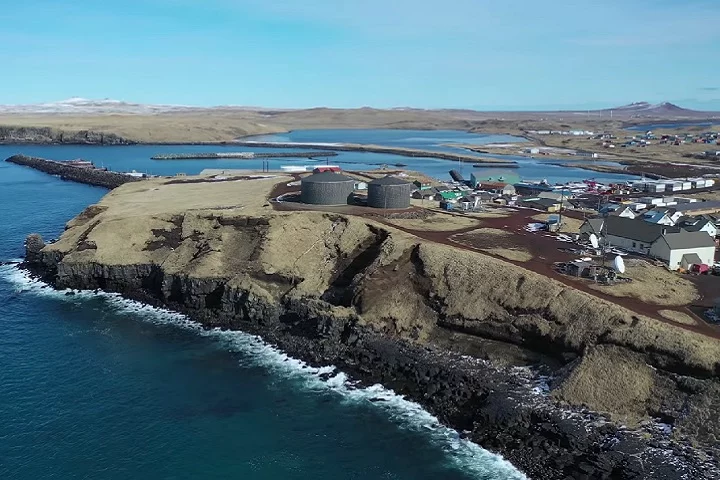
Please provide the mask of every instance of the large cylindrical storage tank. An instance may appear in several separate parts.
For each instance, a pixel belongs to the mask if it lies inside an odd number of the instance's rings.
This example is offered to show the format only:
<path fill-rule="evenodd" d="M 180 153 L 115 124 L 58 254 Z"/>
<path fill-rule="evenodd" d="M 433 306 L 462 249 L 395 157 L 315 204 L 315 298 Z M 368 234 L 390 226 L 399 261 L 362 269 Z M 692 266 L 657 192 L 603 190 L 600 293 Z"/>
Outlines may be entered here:
<path fill-rule="evenodd" d="M 396 177 L 390 176 L 376 179 L 368 183 L 368 206 L 375 208 L 396 209 L 403 209 L 409 207 L 412 190 L 412 184 Z"/>
<path fill-rule="evenodd" d="M 330 172 L 323 172 L 311 175 L 301 180 L 301 200 L 303 203 L 319 205 L 347 205 L 350 195 L 354 192 L 355 179 L 338 173 Z"/>

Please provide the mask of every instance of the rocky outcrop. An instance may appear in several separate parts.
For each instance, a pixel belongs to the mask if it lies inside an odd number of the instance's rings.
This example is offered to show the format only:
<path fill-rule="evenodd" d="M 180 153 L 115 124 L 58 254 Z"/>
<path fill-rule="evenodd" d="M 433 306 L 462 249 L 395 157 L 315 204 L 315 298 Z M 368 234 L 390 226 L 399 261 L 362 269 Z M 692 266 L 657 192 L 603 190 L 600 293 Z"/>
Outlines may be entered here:
<path fill-rule="evenodd" d="M 135 143 L 115 134 L 91 131 L 87 130 L 74 131 L 70 132 L 43 127 L 0 126 L 0 144 L 57 144 L 80 145 L 129 145 Z"/>
<path fill-rule="evenodd" d="M 464 355 L 462 342 L 450 349 L 437 347 L 434 321 L 451 327 L 449 331 L 465 330 L 473 336 L 509 340 L 511 332 L 527 346 L 546 342 L 545 351 L 573 352 L 573 358 L 584 358 L 580 339 L 562 338 L 546 322 L 567 322 L 565 313 L 538 305 L 535 311 L 509 311 L 510 300 L 495 298 L 500 292 L 475 290 L 485 304 L 466 296 L 463 305 L 454 284 L 459 266 L 433 260 L 436 253 L 431 247 L 394 245 L 391 233 L 373 226 L 366 227 L 335 215 L 323 219 L 331 225 L 316 248 L 278 218 L 173 217 L 164 229 L 155 229 L 146 255 L 168 254 L 164 262 L 130 263 L 104 263 L 91 260 L 103 246 L 102 225 L 102 208 L 84 212 L 69 225 L 68 235 L 78 228 L 77 245 L 68 251 L 65 246 L 43 248 L 39 236 L 28 237 L 26 267 L 60 288 L 97 289 L 121 293 L 126 297 L 183 312 L 207 326 L 242 330 L 258 335 L 296 357 L 317 365 L 334 365 L 366 384 L 380 383 L 421 403 L 444 423 L 451 425 L 479 444 L 501 454 L 533 479 L 652 479 L 717 478 L 717 464 L 650 428 L 639 434 L 619 427 L 605 417 L 585 410 L 561 408 L 549 397 L 532 393 L 538 385 L 535 376 Z M 216 237 L 226 244 L 234 242 L 237 234 L 243 249 L 233 252 L 233 261 L 242 261 L 242 278 L 201 275 L 197 265 L 203 262 L 214 265 L 213 255 L 219 255 Z M 594 362 L 620 346 L 613 346 L 588 356 L 576 371 L 574 362 L 563 364 L 570 378 L 561 391 L 566 397 L 587 397 L 587 372 L 599 371 Z M 669 374 L 651 381 L 657 383 L 690 382 L 706 401 L 711 401 L 710 382 Z M 641 353 L 625 353 L 627 366 L 639 362 L 647 372 Z M 400 307 L 412 309 L 412 315 L 393 310 L 395 292 L 400 292 Z M 529 293 L 535 279 L 526 279 L 514 287 Z M 508 326 L 502 322 L 503 315 L 526 318 Z M 470 327 L 483 315 L 490 320 L 481 328 Z M 292 241 L 303 245 L 300 256 L 293 255 Z M 80 242 L 94 242 L 95 249 L 78 249 Z M 325 225 L 317 217 L 312 230 L 321 231 Z M 174 259 L 185 254 L 193 268 Z M 268 256 L 270 250 L 281 248 L 281 257 Z M 497 310 L 498 301 L 508 304 L 504 312 Z M 200 221 L 206 222 L 206 230 L 197 230 Z M 612 375 L 606 373 L 603 381 L 612 383 Z M 657 409 L 671 411 L 668 404 Z"/>
<path fill-rule="evenodd" d="M 49 174 L 59 176 L 63 179 L 96 186 L 112 189 L 129 182 L 141 181 L 143 179 L 126 174 L 93 168 L 84 168 L 60 162 L 22 155 L 15 155 L 5 160 L 8 162 L 30 167 Z"/>

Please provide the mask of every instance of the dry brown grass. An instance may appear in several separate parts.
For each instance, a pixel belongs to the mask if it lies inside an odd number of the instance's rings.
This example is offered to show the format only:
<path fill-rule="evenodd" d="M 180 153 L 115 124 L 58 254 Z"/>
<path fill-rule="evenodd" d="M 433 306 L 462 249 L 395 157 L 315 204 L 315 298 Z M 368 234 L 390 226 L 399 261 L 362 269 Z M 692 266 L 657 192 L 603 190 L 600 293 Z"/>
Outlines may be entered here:
<path fill-rule="evenodd" d="M 715 191 L 702 193 L 698 194 L 690 195 L 688 196 L 701 199 L 709 201 L 720 201 L 720 191 Z"/>
<path fill-rule="evenodd" d="M 510 247 L 512 248 L 496 248 L 480 249 L 484 252 L 504 258 L 508 260 L 521 262 L 525 262 L 529 261 L 533 259 L 533 257 L 527 250 L 520 248 Z"/>
<path fill-rule="evenodd" d="M 487 218 L 491 219 L 500 218 L 508 218 L 512 214 L 505 211 L 485 211 L 483 212 L 469 212 L 467 215 L 474 218 Z"/>
<path fill-rule="evenodd" d="M 631 425 L 635 425 L 646 417 L 646 405 L 655 382 L 655 373 L 645 362 L 640 354 L 632 353 L 622 348 L 611 346 L 597 346 L 588 351 L 557 390 L 553 392 L 554 396 L 573 405 L 586 405 L 596 411 L 610 413 L 614 420 Z"/>
<path fill-rule="evenodd" d="M 673 310 L 660 310 L 659 314 L 665 318 L 682 324 L 689 325 L 696 325 L 697 321 L 689 315 L 685 313 Z"/>
<path fill-rule="evenodd" d="M 709 150 L 708 145 L 704 144 L 689 143 L 677 146 L 664 144 L 660 144 L 656 141 L 645 147 L 638 147 L 622 148 L 618 146 L 625 141 L 624 136 L 631 134 L 624 130 L 614 130 L 611 132 L 619 138 L 615 141 L 618 147 L 614 149 L 606 149 L 602 147 L 602 140 L 588 139 L 584 137 L 570 137 L 551 135 L 542 136 L 542 139 L 547 146 L 589 151 L 598 153 L 606 160 L 629 160 L 691 163 L 703 163 L 702 160 L 683 157 L 684 154 L 694 154 Z M 688 127 L 682 127 L 678 129 L 667 130 L 663 133 L 676 134 L 688 131 Z M 657 135 L 662 135 L 660 130 L 653 132 Z"/>
<path fill-rule="evenodd" d="M 509 236 L 513 233 L 500 229 L 492 228 L 481 228 L 471 232 L 475 235 L 478 235 L 483 236 L 481 235 L 502 236 Z"/>
<path fill-rule="evenodd" d="M 113 133 L 130 140 L 149 143 L 181 142 L 208 142 L 229 141 L 242 136 L 285 131 L 283 127 L 273 125 L 264 119 L 242 113 L 228 114 L 217 113 L 213 114 L 200 113 L 194 114 L 130 115 L 106 115 L 84 116 L 58 115 L 5 116 L 0 118 L 0 125 L 17 126 L 47 127 L 68 132 L 87 130 L 105 133 Z"/>
<path fill-rule="evenodd" d="M 435 214 L 431 213 L 429 217 L 414 219 L 388 219 L 387 222 L 402 228 L 429 231 L 454 231 L 481 225 L 479 221 L 471 218 L 457 215 Z"/>
<path fill-rule="evenodd" d="M 272 178 L 265 179 L 176 184 L 171 182 L 194 180 L 202 177 L 188 177 L 172 179 L 160 178 L 126 184 L 108 193 L 94 208 L 95 216 L 82 215 L 69 223 L 70 229 L 50 248 L 62 251 L 72 251 L 83 236 L 97 245 L 97 250 L 88 250 L 72 253 L 79 259 L 93 259 L 98 262 L 113 265 L 139 264 L 154 260 L 165 262 L 168 258 L 159 256 L 172 254 L 175 262 L 181 265 L 185 254 L 191 257 L 194 251 L 177 250 L 152 252 L 143 250 L 143 245 L 159 239 L 151 230 L 168 231 L 178 228 L 176 218 L 182 218 L 182 235 L 188 237 L 195 231 L 209 232 L 217 242 L 222 241 L 221 232 L 213 231 L 213 223 L 202 219 L 212 213 L 218 216 L 258 216 L 272 212 L 270 207 L 266 205 L 266 196 L 276 183 L 289 181 L 293 178 L 279 175 Z M 210 270 L 219 272 L 223 267 L 219 260 Z"/>
<path fill-rule="evenodd" d="M 632 283 L 620 283 L 610 286 L 604 286 L 592 283 L 590 287 L 608 294 L 619 297 L 628 297 L 635 298 L 644 302 L 657 305 L 678 306 L 691 304 L 699 295 L 695 287 L 691 282 L 677 274 L 661 267 L 657 267 L 641 260 L 631 260 L 626 262 L 627 270 L 623 276 L 633 279 Z"/>
<path fill-rule="evenodd" d="M 562 215 L 562 224 L 559 230 L 560 233 L 574 234 L 579 233 L 581 227 L 584 222 L 581 220 L 569 217 Z M 532 217 L 532 219 L 542 222 L 547 222 L 551 214 L 539 214 Z"/>

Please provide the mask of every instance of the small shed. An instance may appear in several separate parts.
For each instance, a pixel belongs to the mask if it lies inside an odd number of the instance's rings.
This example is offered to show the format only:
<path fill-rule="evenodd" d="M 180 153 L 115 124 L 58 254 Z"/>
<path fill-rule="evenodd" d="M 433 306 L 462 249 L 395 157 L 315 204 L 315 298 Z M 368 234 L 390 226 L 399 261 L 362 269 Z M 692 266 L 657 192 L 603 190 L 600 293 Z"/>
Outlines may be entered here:
<path fill-rule="evenodd" d="M 579 278 L 584 277 L 590 277 L 591 267 L 594 265 L 590 262 L 584 261 L 575 261 L 567 264 L 567 269 L 566 271 L 568 275 L 574 276 Z"/>
<path fill-rule="evenodd" d="M 432 187 L 431 183 L 427 182 L 423 182 L 419 180 L 415 180 L 413 183 L 418 189 L 423 190 L 431 189 Z"/>
<path fill-rule="evenodd" d="M 699 256 L 695 253 L 691 253 L 682 255 L 681 264 L 681 268 L 687 271 L 690 271 L 694 265 L 702 265 L 703 263 Z"/>
<path fill-rule="evenodd" d="M 508 196 L 516 195 L 516 190 L 515 186 L 510 184 L 506 184 L 502 189 L 501 194 L 504 195 L 510 195 Z"/>
<path fill-rule="evenodd" d="M 448 211 L 449 211 L 453 210 L 454 206 L 452 203 L 445 201 L 441 201 L 439 205 L 441 209 Z"/>
<path fill-rule="evenodd" d="M 412 198 L 422 200 L 426 200 L 431 201 L 435 199 L 435 197 L 433 193 L 426 191 L 416 190 L 416 191 L 412 193 Z"/>

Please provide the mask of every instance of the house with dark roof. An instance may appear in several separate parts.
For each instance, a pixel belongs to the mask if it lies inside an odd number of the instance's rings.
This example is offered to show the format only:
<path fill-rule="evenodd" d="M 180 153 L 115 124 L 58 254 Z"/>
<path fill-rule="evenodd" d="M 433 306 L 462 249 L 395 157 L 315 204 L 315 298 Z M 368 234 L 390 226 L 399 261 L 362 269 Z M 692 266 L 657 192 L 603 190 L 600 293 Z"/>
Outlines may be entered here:
<path fill-rule="evenodd" d="M 701 231 L 707 233 L 712 239 L 718 236 L 718 228 L 712 217 L 705 215 L 704 216 L 690 217 L 682 217 L 677 224 L 679 226 L 684 230 L 691 232 Z"/>
<path fill-rule="evenodd" d="M 600 210 L 600 214 L 604 216 L 617 216 L 635 219 L 638 215 L 635 210 L 628 205 L 608 204 Z"/>
<path fill-rule="evenodd" d="M 580 236 L 582 240 L 588 240 L 591 234 L 595 234 L 597 238 L 600 238 L 602 228 L 604 224 L 604 219 L 599 217 L 597 218 L 591 218 L 586 220 L 581 226 L 579 230 Z"/>
<path fill-rule="evenodd" d="M 622 217 L 610 216 L 604 218 L 588 219 L 581 227 L 580 231 L 588 236 L 592 232 L 607 245 L 620 248 L 627 251 L 650 256 L 662 260 L 672 269 L 685 268 L 682 263 L 695 262 L 699 258 L 701 263 L 713 265 L 716 247 L 714 239 L 703 231 L 687 231 L 678 226 L 666 226 Z"/>
<path fill-rule="evenodd" d="M 650 256 L 664 260 L 668 265 L 670 269 L 674 270 L 681 268 L 688 270 L 693 265 L 713 265 L 715 256 L 716 249 L 715 240 L 705 233 L 700 231 L 694 232 L 688 232 L 682 229 L 681 232 L 672 234 L 662 235 L 652 246 L 650 250 Z"/>
<path fill-rule="evenodd" d="M 561 207 L 561 203 L 552 199 L 546 198 L 541 198 L 536 197 L 532 198 L 523 199 L 521 203 L 523 207 L 532 208 L 552 213 L 559 212 Z"/>
<path fill-rule="evenodd" d="M 662 225 L 671 226 L 675 224 L 672 218 L 666 210 L 649 210 L 641 215 L 640 218 L 643 221 L 655 224 Z"/>

